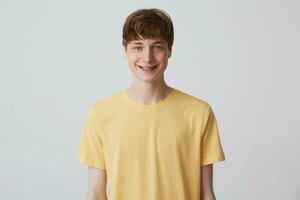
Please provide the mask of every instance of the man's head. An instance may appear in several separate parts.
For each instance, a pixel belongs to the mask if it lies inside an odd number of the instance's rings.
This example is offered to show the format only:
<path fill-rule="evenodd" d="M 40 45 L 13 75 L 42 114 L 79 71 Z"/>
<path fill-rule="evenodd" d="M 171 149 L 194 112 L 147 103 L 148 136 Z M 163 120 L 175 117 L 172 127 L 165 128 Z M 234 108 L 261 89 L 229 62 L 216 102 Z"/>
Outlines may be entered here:
<path fill-rule="evenodd" d="M 162 10 L 154 8 L 150 9 L 139 9 L 132 13 L 127 17 L 123 27 L 123 40 L 122 42 L 125 49 L 130 41 L 134 40 L 147 39 L 161 39 L 167 42 L 169 49 L 171 52 L 174 38 L 174 34 L 173 25 L 172 21 L 168 14 Z"/>
<path fill-rule="evenodd" d="M 168 63 L 169 57 L 170 59 L 174 36 L 172 20 L 164 11 L 157 9 L 141 9 L 134 12 L 128 16 L 123 27 L 123 44 L 130 68 L 135 78 L 138 78 L 139 81 L 151 83 L 158 82 L 163 83 L 163 75 Z"/>

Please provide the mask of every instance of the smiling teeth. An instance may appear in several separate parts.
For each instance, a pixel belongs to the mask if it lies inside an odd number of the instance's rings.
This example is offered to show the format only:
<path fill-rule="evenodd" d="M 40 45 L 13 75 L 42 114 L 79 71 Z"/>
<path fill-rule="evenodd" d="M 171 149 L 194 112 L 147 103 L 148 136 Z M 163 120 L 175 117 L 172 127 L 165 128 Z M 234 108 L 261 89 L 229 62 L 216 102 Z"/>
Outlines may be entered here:
<path fill-rule="evenodd" d="M 146 69 L 152 69 L 157 66 L 146 67 L 142 67 L 141 65 L 141 68 Z"/>

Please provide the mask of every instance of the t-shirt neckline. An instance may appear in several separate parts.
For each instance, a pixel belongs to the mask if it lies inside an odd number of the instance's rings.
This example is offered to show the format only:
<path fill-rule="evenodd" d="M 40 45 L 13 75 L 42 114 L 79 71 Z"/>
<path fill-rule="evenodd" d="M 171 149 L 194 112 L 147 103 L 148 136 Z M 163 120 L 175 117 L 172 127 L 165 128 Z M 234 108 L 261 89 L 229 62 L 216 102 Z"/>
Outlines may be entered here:
<path fill-rule="evenodd" d="M 127 95 L 126 90 L 123 90 L 122 95 L 123 98 L 126 102 L 128 104 L 135 109 L 142 111 L 148 111 L 155 110 L 159 108 L 161 108 L 166 105 L 170 103 L 170 102 L 174 97 L 177 92 L 177 89 L 175 88 L 173 88 L 171 92 L 163 99 L 156 103 L 147 105 L 148 104 L 142 104 L 137 102 L 132 99 Z"/>

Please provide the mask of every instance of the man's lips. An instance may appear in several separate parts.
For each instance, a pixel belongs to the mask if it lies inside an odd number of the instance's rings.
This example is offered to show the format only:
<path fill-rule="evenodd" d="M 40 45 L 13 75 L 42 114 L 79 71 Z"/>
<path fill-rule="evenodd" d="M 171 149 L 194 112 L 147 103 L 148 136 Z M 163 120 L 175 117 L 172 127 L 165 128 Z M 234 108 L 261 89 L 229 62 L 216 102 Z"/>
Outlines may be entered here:
<path fill-rule="evenodd" d="M 155 69 L 158 65 L 146 66 L 144 66 L 136 65 L 140 68 L 146 70 L 151 70 Z"/>

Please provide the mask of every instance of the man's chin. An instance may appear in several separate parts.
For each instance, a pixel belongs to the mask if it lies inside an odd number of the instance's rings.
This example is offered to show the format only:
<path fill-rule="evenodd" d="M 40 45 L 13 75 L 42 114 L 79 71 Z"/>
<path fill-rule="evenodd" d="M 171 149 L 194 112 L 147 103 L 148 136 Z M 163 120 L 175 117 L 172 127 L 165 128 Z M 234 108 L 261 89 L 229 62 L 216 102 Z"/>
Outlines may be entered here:
<path fill-rule="evenodd" d="M 153 83 L 157 81 L 157 77 L 155 76 L 149 76 L 139 75 L 135 74 L 136 79 L 140 82 L 149 83 Z"/>

